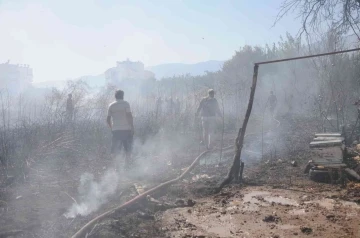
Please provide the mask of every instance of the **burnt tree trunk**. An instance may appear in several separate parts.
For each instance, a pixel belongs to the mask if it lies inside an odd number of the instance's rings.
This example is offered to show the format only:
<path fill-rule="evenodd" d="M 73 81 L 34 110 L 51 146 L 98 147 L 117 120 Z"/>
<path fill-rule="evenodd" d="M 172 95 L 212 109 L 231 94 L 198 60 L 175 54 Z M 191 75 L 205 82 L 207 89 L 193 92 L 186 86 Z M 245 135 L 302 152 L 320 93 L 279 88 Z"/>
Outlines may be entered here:
<path fill-rule="evenodd" d="M 243 123 L 242 127 L 239 129 L 237 137 L 235 141 L 235 145 L 236 151 L 234 156 L 233 163 L 226 178 L 221 184 L 218 188 L 217 191 L 218 192 L 226 185 L 228 184 L 235 178 L 236 181 L 241 181 L 242 178 L 239 178 L 240 173 L 242 177 L 242 175 L 244 164 L 241 160 L 241 153 L 243 145 L 246 129 L 251 113 L 252 108 L 253 104 L 256 87 L 257 82 L 257 78 L 259 65 L 255 63 L 254 68 L 253 77 L 251 89 L 250 96 L 247 109 Z"/>

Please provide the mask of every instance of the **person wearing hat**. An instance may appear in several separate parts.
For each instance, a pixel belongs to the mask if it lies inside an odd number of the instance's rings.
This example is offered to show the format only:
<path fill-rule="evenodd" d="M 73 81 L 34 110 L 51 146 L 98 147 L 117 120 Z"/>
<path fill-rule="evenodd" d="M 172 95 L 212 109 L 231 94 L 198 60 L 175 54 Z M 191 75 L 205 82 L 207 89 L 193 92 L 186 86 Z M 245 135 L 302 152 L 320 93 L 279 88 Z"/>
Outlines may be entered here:
<path fill-rule="evenodd" d="M 203 98 L 200 103 L 196 113 L 196 117 L 200 114 L 202 122 L 202 130 L 203 134 L 201 144 L 205 144 L 208 149 L 212 148 L 211 147 L 211 136 L 214 132 L 216 120 L 216 115 L 221 116 L 221 113 L 218 102 L 215 98 L 214 95 L 215 93 L 213 89 L 209 89 L 208 92 L 208 96 Z"/>

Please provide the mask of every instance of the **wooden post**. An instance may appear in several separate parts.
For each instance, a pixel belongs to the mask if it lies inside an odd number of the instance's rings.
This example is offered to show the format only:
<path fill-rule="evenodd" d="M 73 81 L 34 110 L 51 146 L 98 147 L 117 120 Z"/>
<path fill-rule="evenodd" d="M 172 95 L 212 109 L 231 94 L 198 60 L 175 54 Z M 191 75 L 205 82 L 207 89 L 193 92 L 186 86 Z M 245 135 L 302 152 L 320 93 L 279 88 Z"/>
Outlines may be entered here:
<path fill-rule="evenodd" d="M 235 178 L 238 182 L 239 178 L 241 163 L 241 153 L 243 145 L 246 129 L 251 113 L 252 108 L 253 104 L 254 98 L 257 82 L 258 71 L 259 65 L 255 63 L 254 68 L 253 77 L 251 89 L 250 96 L 247 109 L 243 123 L 242 127 L 239 130 L 238 135 L 235 142 L 236 149 L 236 153 L 235 153 L 232 166 L 229 172 L 227 177 L 221 184 L 217 190 L 218 193 L 223 187 L 231 182 L 234 178 Z"/>

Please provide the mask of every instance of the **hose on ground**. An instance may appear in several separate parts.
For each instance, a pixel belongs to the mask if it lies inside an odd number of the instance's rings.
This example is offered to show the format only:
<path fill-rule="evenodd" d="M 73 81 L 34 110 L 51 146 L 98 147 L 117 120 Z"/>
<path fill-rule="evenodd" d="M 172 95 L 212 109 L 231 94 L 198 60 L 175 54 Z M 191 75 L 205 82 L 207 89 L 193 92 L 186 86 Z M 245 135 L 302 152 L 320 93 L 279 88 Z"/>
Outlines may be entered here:
<path fill-rule="evenodd" d="M 141 194 L 119 206 L 100 215 L 91 220 L 86 224 L 72 236 L 72 238 L 76 238 L 85 237 L 87 233 L 87 231 L 91 228 L 97 223 L 104 219 L 110 215 L 116 212 L 124 209 L 143 199 L 148 195 L 152 194 L 159 190 L 164 188 L 177 182 L 184 178 L 196 165 L 199 161 L 202 158 L 210 152 L 215 151 L 213 150 L 207 150 L 203 152 L 192 162 L 192 163 L 180 176 L 176 178 L 163 183 Z M 234 147 L 234 145 L 226 147 L 222 150 L 226 150 Z M 277 128 L 280 124 L 280 122 L 274 118 L 278 123 L 278 124 Z M 251 133 L 246 135 L 245 136 L 251 135 L 257 133 Z M 269 131 L 272 129 L 268 130 Z"/>
<path fill-rule="evenodd" d="M 163 183 L 139 195 L 134 198 L 115 208 L 100 215 L 96 217 L 90 221 L 85 225 L 77 232 L 72 236 L 72 238 L 76 238 L 85 237 L 88 230 L 94 226 L 92 225 L 94 225 L 110 215 L 111 214 L 126 208 L 137 202 L 138 202 L 143 199 L 148 195 L 155 193 L 156 191 L 166 187 L 175 183 L 184 178 L 195 166 L 200 159 L 210 152 L 210 150 L 209 150 L 202 152 L 192 163 L 180 176 L 176 178 Z"/>

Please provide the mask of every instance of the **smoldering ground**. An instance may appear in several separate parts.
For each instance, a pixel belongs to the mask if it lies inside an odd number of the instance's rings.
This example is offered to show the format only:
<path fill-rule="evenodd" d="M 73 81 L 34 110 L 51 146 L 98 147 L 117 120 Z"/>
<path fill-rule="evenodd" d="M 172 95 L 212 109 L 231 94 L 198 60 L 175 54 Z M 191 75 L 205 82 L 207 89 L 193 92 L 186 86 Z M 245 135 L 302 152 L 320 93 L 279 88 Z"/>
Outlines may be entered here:
<path fill-rule="evenodd" d="M 118 183 L 120 175 L 113 169 L 111 169 L 106 171 L 102 177 L 100 178 L 99 182 L 95 181 L 94 176 L 89 173 L 85 173 L 81 175 L 79 189 L 78 187 L 79 197 L 79 202 L 75 202 L 72 206 L 67 213 L 64 214 L 66 218 L 73 218 L 78 215 L 85 216 L 95 211 L 103 204 L 107 202 L 108 197 L 115 193 Z"/>
<path fill-rule="evenodd" d="M 104 167 L 102 174 L 97 180 L 92 173 L 83 173 L 80 177 L 80 183 L 78 187 L 78 194 L 76 200 L 64 215 L 66 218 L 73 218 L 79 215 L 86 216 L 91 213 L 97 211 L 102 205 L 106 203 L 111 196 L 123 189 L 120 185 L 130 180 L 135 183 L 138 180 L 154 179 L 160 175 L 174 163 L 178 163 L 174 159 L 181 159 L 181 155 L 192 143 L 193 139 L 191 135 L 186 135 L 168 131 L 161 129 L 158 133 L 145 142 L 140 142 L 139 138 L 134 141 L 132 157 L 135 163 L 134 168 L 128 171 L 124 169 L 124 153 L 120 153 L 114 160 L 108 168 Z"/>

